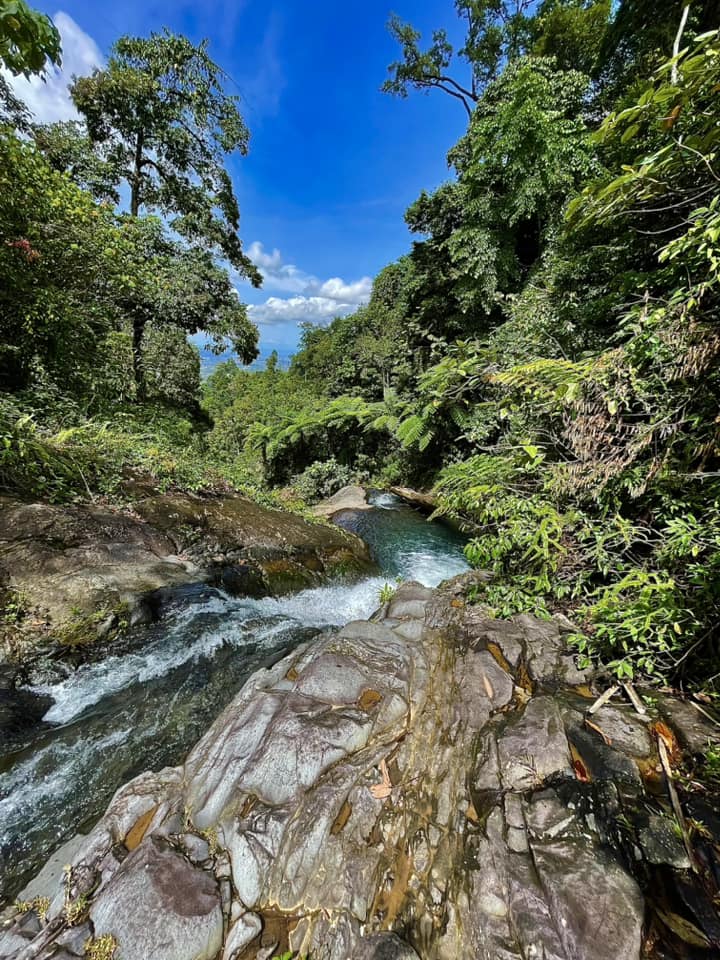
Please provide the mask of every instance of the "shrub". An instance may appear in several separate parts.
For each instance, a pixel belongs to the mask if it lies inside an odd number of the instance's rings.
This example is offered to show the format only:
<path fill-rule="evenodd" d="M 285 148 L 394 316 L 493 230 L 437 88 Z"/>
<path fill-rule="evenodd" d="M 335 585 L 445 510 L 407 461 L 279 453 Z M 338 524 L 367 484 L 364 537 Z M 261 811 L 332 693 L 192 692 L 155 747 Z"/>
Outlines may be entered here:
<path fill-rule="evenodd" d="M 316 461 L 293 479 L 293 486 L 302 499 L 309 503 L 314 503 L 332 495 L 343 487 L 353 482 L 355 478 L 353 472 L 346 466 L 338 462 L 335 457 L 322 461 Z"/>

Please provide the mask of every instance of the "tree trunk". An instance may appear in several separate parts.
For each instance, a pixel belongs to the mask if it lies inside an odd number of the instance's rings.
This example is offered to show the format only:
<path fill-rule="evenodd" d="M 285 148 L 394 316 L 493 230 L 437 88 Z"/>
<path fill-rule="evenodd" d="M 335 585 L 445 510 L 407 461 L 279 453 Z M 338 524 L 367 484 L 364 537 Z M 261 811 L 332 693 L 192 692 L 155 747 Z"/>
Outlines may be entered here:
<path fill-rule="evenodd" d="M 684 5 L 678 30 L 676 36 L 673 47 L 673 58 L 674 60 L 671 73 L 671 81 L 673 85 L 677 85 L 679 78 L 679 73 L 677 63 L 677 58 L 679 54 L 682 36 L 687 22 L 690 6 L 689 1 Z"/>
<path fill-rule="evenodd" d="M 136 389 L 136 401 L 139 402 L 144 400 L 146 396 L 146 387 L 144 373 L 144 368 L 142 350 L 142 344 L 145 325 L 145 320 L 138 317 L 133 317 L 133 366 Z"/>
<path fill-rule="evenodd" d="M 142 344 L 145 325 L 145 319 L 135 316 L 133 320 L 133 366 L 136 389 L 136 402 L 142 402 L 146 396 L 146 387 L 144 373 L 142 350 Z M 138 217 L 140 205 L 140 191 L 142 171 L 142 154 L 144 139 L 142 129 L 137 136 L 135 150 L 133 176 L 131 182 L 130 212 L 133 218 Z"/>
<path fill-rule="evenodd" d="M 143 131 L 139 130 L 136 141 L 133 174 L 131 185 L 131 200 L 130 204 L 132 217 L 137 217 L 139 213 L 140 203 L 140 190 L 142 175 L 142 154 L 144 143 L 144 138 Z"/>

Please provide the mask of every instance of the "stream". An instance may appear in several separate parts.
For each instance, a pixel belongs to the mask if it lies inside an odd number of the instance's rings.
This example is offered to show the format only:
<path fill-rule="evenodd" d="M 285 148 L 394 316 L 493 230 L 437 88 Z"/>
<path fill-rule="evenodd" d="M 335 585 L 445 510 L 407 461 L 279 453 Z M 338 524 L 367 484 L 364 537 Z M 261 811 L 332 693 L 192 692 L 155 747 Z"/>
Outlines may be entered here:
<path fill-rule="evenodd" d="M 324 628 L 367 617 L 378 607 L 380 587 L 397 579 L 415 579 L 430 587 L 467 569 L 461 536 L 442 524 L 432 523 L 390 494 L 379 493 L 371 496 L 372 509 L 356 514 L 346 525 L 366 540 L 380 569 L 377 575 L 352 583 L 338 581 L 280 598 L 231 597 L 214 588 L 200 587 L 186 591 L 169 606 L 161 622 L 133 631 L 106 651 L 104 657 L 32 688 L 35 693 L 50 698 L 47 713 L 9 750 L 0 743 L 0 903 L 12 899 L 55 849 L 77 832 L 90 830 L 118 787 L 144 770 L 178 764 L 255 670 L 276 661 L 299 643 L 310 640 Z"/>

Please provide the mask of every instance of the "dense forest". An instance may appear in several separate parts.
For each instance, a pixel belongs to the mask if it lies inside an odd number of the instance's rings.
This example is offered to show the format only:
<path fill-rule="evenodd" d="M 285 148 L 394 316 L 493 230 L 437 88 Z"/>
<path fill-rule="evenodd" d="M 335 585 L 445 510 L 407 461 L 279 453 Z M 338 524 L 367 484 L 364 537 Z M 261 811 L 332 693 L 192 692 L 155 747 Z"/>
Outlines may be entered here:
<path fill-rule="evenodd" d="M 148 474 L 159 486 L 211 492 L 231 489 L 299 510 L 353 481 L 383 487 L 402 483 L 434 491 L 438 513 L 459 522 L 468 534 L 467 559 L 494 575 L 469 598 L 497 615 L 565 613 L 579 626 L 571 640 L 582 659 L 600 659 L 621 678 L 654 675 L 676 684 L 694 683 L 713 696 L 720 679 L 720 124 L 720 37 L 716 4 L 637 0 L 455 0 L 467 33 L 459 50 L 438 30 L 428 45 L 411 25 L 391 19 L 400 54 L 383 86 L 389 96 L 428 92 L 467 114 L 467 131 L 448 154 L 449 178 L 435 193 L 422 193 L 405 214 L 413 247 L 376 277 L 368 305 L 323 327 L 308 325 L 288 371 L 272 356 L 262 371 L 242 369 L 257 356 L 257 333 L 234 289 L 234 278 L 262 279 L 238 240 L 239 210 L 224 158 L 248 148 L 248 129 L 207 48 L 170 33 L 118 39 L 105 68 L 75 80 L 70 91 L 82 121 L 39 126 L 0 76 L 0 488 L 7 493 L 56 501 L 122 499 L 121 480 Z M 61 58 L 58 34 L 48 20 L 18 1 L 0 6 L 0 60 L 11 73 L 28 75 Z M 218 352 L 236 352 L 201 384 L 199 357 L 186 335 L 204 330 Z"/>

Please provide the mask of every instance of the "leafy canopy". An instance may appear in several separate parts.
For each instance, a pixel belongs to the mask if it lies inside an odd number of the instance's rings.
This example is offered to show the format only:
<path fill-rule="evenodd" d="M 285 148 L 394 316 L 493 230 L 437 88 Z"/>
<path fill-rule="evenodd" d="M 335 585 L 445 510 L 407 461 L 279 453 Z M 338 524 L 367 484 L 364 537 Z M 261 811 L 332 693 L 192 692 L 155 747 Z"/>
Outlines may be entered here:
<path fill-rule="evenodd" d="M 259 287 L 262 277 L 244 252 L 238 235 L 239 209 L 225 161 L 230 154 L 247 152 L 249 134 L 237 106 L 238 98 L 224 93 L 222 71 L 208 55 L 206 41 L 194 46 L 187 38 L 166 31 L 146 38 L 123 37 L 115 43 L 106 68 L 72 82 L 71 95 L 86 124 L 90 140 L 100 148 L 108 164 L 109 186 L 116 188 L 123 181 L 129 186 L 131 214 L 136 215 L 143 209 L 167 216 L 172 228 L 193 245 L 199 246 L 227 259 L 237 271 Z"/>
<path fill-rule="evenodd" d="M 25 0 L 0 0 L 0 63 L 14 75 L 23 75 L 28 78 L 31 74 L 42 72 L 48 60 L 57 66 L 61 64 L 61 45 L 59 32 L 49 17 L 29 7 Z"/>

